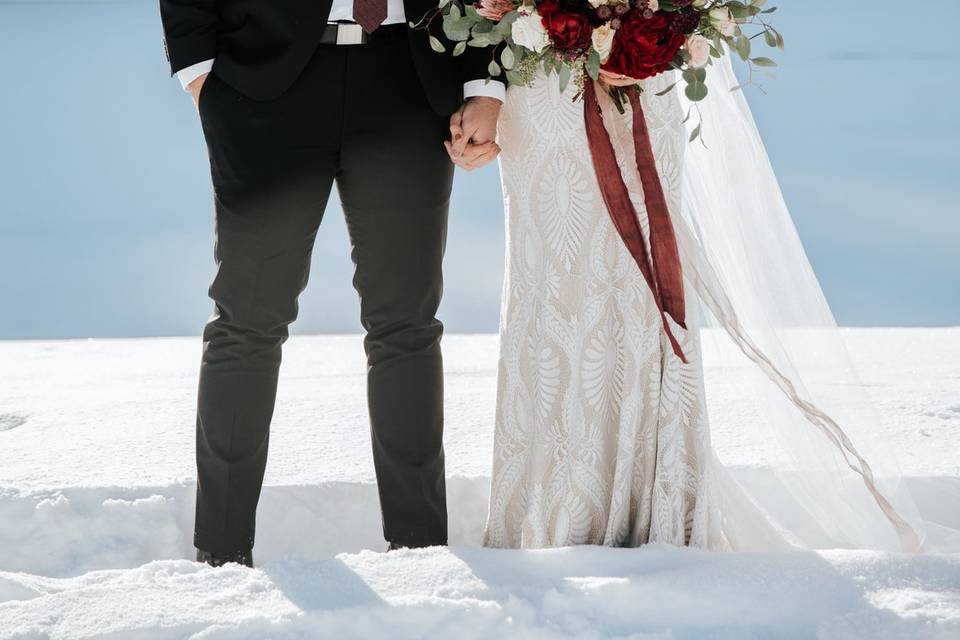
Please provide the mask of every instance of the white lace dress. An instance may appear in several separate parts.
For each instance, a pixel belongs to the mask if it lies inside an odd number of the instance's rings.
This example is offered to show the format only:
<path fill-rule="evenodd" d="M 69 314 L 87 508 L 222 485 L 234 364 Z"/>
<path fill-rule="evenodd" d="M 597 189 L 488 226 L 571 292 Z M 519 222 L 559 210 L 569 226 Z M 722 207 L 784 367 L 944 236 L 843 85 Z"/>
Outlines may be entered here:
<path fill-rule="evenodd" d="M 501 169 L 507 218 L 507 263 L 503 299 L 493 475 L 485 544 L 494 547 L 541 547 L 586 544 L 633 546 L 653 542 L 709 547 L 723 547 L 717 514 L 711 499 L 709 431 L 695 318 L 688 318 L 689 332 L 673 327 L 691 364 L 684 365 L 672 352 L 648 286 L 615 229 L 598 190 L 585 133 L 582 102 L 573 102 L 574 83 L 561 96 L 556 78 L 539 77 L 532 87 L 510 87 L 500 123 Z M 653 95 L 674 80 L 668 74 L 648 82 L 641 98 L 670 211 L 679 211 L 684 148 L 687 144 L 680 104 L 674 93 L 661 98 Z M 607 125 L 637 210 L 646 228 L 646 214 L 635 168 L 629 115 L 618 115 L 604 92 L 598 92 Z"/>

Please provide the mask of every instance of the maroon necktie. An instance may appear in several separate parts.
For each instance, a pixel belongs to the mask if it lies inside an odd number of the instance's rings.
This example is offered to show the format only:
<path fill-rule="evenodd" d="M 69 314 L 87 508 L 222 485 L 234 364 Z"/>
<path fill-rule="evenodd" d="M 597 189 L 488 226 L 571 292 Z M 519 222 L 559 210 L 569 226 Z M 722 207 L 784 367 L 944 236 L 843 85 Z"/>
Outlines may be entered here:
<path fill-rule="evenodd" d="M 361 26 L 366 33 L 371 34 L 386 19 L 387 13 L 387 0 L 354 0 L 353 13 L 354 20 Z"/>

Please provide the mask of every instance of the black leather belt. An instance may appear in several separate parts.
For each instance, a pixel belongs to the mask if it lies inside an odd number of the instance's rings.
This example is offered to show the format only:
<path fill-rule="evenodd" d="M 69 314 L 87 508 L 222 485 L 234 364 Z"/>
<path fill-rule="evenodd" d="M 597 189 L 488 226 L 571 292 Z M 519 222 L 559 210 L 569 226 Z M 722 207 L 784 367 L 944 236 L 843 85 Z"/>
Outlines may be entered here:
<path fill-rule="evenodd" d="M 347 45 L 365 44 L 371 42 L 394 38 L 405 33 L 408 25 L 401 23 L 379 26 L 372 34 L 365 33 L 360 25 L 353 23 L 333 23 L 327 25 L 321 33 L 320 44 Z"/>

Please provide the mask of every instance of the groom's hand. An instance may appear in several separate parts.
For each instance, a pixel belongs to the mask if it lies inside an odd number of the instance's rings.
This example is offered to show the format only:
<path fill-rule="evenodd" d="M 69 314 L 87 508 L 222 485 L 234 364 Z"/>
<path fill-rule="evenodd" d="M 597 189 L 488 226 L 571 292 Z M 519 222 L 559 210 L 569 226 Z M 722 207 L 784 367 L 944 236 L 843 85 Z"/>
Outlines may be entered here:
<path fill-rule="evenodd" d="M 465 169 L 470 170 L 484 166 L 496 158 L 500 151 L 495 141 L 496 133 L 496 126 L 502 104 L 497 98 L 479 96 L 469 98 L 459 110 L 452 115 L 450 121 L 451 141 L 444 142 L 453 163 Z"/>
<path fill-rule="evenodd" d="M 199 108 L 199 99 L 202 87 L 210 73 L 204 73 L 191 82 L 187 87 L 193 99 L 195 106 Z"/>

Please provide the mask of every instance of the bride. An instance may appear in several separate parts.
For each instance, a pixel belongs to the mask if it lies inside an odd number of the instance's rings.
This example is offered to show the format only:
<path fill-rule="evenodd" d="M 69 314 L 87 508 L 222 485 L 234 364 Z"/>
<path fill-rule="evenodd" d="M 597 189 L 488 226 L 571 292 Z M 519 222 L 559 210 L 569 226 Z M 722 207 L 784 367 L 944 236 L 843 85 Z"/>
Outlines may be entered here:
<path fill-rule="evenodd" d="M 659 93 L 675 81 L 670 72 L 642 83 L 641 104 L 678 245 L 687 308 L 685 328 L 661 315 L 650 287 L 618 233 L 602 198 L 584 124 L 584 109 L 573 83 L 562 93 L 555 79 L 540 74 L 530 86 L 510 86 L 498 127 L 507 227 L 506 275 L 503 292 L 494 460 L 489 515 L 483 543 L 493 547 L 546 547 L 581 544 L 633 546 L 657 542 L 713 549 L 860 548 L 916 550 L 933 545 L 889 454 L 878 440 L 877 421 L 864 399 L 832 316 L 798 238 L 742 93 L 726 91 L 737 84 L 727 57 L 712 66 L 714 89 L 700 106 L 706 144 L 690 143 L 683 92 Z M 759 376 L 736 382 L 741 403 L 761 403 L 767 408 L 762 430 L 742 433 L 772 451 L 773 468 L 753 482 L 734 479 L 712 452 L 707 399 L 716 392 L 705 378 L 701 355 L 701 328 L 708 325 L 725 338 L 710 351 L 725 362 L 724 375 L 742 376 L 745 362 Z M 650 238 L 647 211 L 637 174 L 630 113 L 620 115 L 601 86 L 596 90 L 606 127 L 646 238 Z"/>

